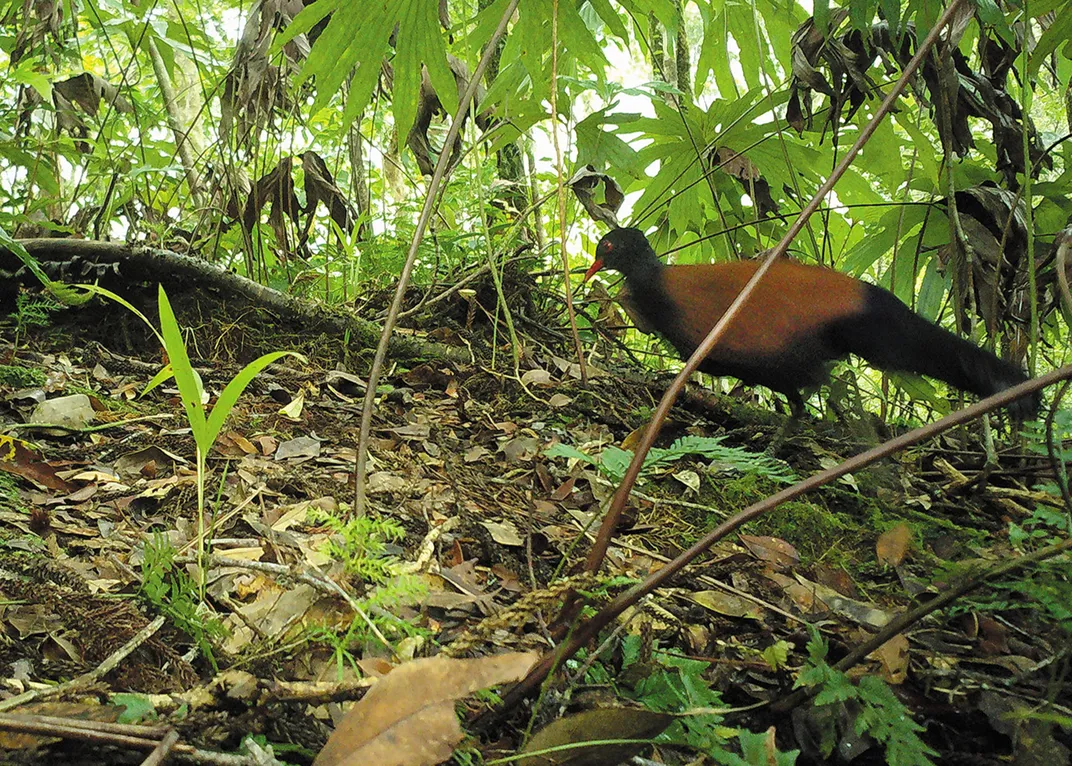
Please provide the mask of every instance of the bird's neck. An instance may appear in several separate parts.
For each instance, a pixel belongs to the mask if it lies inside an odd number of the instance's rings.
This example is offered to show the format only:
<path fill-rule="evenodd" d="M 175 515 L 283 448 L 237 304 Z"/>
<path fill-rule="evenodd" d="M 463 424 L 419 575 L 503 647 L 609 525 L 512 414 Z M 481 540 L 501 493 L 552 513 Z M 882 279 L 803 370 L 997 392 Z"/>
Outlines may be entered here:
<path fill-rule="evenodd" d="M 641 289 L 643 286 L 653 284 L 657 282 L 661 284 L 661 275 L 665 266 L 649 248 L 646 252 L 634 257 L 627 262 L 627 266 L 623 273 L 629 283 L 631 289 Z"/>
<path fill-rule="evenodd" d="M 633 264 L 631 269 L 625 276 L 630 295 L 637 310 L 653 325 L 656 330 L 665 335 L 672 335 L 677 316 L 677 310 L 665 287 L 664 272 L 665 266 L 656 257 Z"/>

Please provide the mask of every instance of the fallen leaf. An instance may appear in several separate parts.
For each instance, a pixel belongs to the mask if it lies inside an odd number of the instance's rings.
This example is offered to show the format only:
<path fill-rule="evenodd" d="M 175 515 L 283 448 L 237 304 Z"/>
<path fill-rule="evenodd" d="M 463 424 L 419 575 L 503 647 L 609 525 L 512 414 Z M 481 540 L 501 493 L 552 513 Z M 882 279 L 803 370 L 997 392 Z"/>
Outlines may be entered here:
<path fill-rule="evenodd" d="M 687 470 L 682 470 L 673 473 L 673 478 L 684 485 L 694 494 L 698 493 L 700 488 L 700 477 L 695 471 Z"/>
<path fill-rule="evenodd" d="M 517 547 L 523 545 L 523 539 L 516 527 L 512 522 L 508 521 L 497 522 L 491 521 L 481 521 L 480 524 L 486 528 L 491 535 L 493 540 L 502 545 L 512 546 Z"/>
<path fill-rule="evenodd" d="M 405 663 L 376 682 L 369 691 L 344 717 L 314 762 L 314 766 L 355 766 L 369 764 L 380 766 L 432 766 L 450 757 L 454 747 L 464 737 L 454 710 L 454 701 L 490 686 L 520 680 L 538 659 L 538 654 L 529 652 L 506 654 L 476 659 L 455 659 L 439 656 Z"/>
<path fill-rule="evenodd" d="M 404 491 L 409 485 L 406 479 L 395 475 L 387 471 L 379 471 L 368 476 L 367 483 L 367 490 L 369 494 L 376 494 L 395 493 Z"/>
<path fill-rule="evenodd" d="M 25 442 L 6 435 L 0 435 L 0 470 L 21 476 L 46 488 L 70 493 L 74 487 L 58 475 L 55 469 Z"/>
<path fill-rule="evenodd" d="M 784 540 L 775 537 L 746 535 L 742 534 L 739 538 L 740 542 L 758 559 L 778 570 L 787 570 L 800 564 L 799 554 L 791 544 Z"/>
<path fill-rule="evenodd" d="M 521 382 L 526 385 L 545 386 L 552 384 L 551 374 L 547 371 L 542 369 L 532 369 L 524 373 L 521 377 Z"/>
<path fill-rule="evenodd" d="M 526 436 L 518 436 L 503 443 L 501 448 L 509 462 L 529 461 L 538 454 L 541 444 L 540 438 Z"/>
<path fill-rule="evenodd" d="M 134 476 L 144 474 L 147 465 L 154 463 L 158 466 L 172 466 L 176 464 L 181 465 L 187 463 L 181 457 L 155 446 L 149 446 L 137 451 L 125 454 L 117 458 L 114 464 L 115 469 L 120 476 Z"/>
<path fill-rule="evenodd" d="M 311 437 L 305 436 L 301 436 L 281 443 L 275 453 L 274 458 L 277 461 L 288 459 L 296 459 L 316 457 L 320 455 L 320 441 Z"/>
<path fill-rule="evenodd" d="M 299 421 L 304 407 L 304 391 L 300 389 L 290 402 L 280 409 L 280 414 L 287 418 L 295 421 Z"/>
<path fill-rule="evenodd" d="M 667 728 L 674 719 L 671 715 L 638 708 L 600 708 L 586 711 L 555 720 L 534 735 L 522 752 L 533 753 L 554 748 L 567 748 L 521 759 L 521 766 L 613 766 L 628 761 L 648 744 L 643 740 L 651 740 Z M 602 740 L 624 740 L 642 740 L 634 743 L 612 744 L 594 744 Z"/>
<path fill-rule="evenodd" d="M 474 445 L 465 452 L 463 458 L 464 462 L 469 463 L 473 463 L 478 461 L 490 454 L 488 450 L 482 446 L 478 445 Z"/>
<path fill-rule="evenodd" d="M 551 500 L 560 501 L 564 500 L 572 494 L 575 486 L 575 478 L 571 477 L 563 482 L 551 495 Z"/>
<path fill-rule="evenodd" d="M 796 578 L 798 582 L 806 587 L 832 611 L 851 620 L 856 623 L 873 630 L 881 629 L 892 619 L 893 615 L 872 604 L 848 598 L 830 588 L 808 580 L 797 573 Z"/>
<path fill-rule="evenodd" d="M 909 661 L 909 646 L 908 639 L 902 634 L 898 634 L 870 654 L 869 657 L 878 661 L 882 668 L 882 677 L 889 683 L 895 685 L 903 683 L 907 676 Z"/>
<path fill-rule="evenodd" d="M 709 590 L 692 593 L 688 598 L 703 607 L 718 614 L 731 617 L 747 617 L 755 619 L 761 619 L 762 611 L 758 605 L 741 597 L 718 590 Z"/>
<path fill-rule="evenodd" d="M 880 535 L 876 543 L 876 554 L 880 562 L 889 566 L 897 566 L 902 563 L 912 542 L 913 536 L 912 529 L 903 522 L 896 525 Z"/>

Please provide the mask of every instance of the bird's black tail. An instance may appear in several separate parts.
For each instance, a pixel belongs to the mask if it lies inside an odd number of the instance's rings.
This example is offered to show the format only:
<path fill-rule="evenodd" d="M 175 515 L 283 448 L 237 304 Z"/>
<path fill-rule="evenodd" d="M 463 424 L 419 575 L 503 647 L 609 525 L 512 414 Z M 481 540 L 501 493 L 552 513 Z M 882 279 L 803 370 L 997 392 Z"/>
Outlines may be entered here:
<path fill-rule="evenodd" d="M 1011 387 L 1028 379 L 1024 372 L 1014 365 L 920 317 L 889 292 L 869 284 L 864 315 L 837 328 L 835 341 L 843 345 L 845 351 L 858 355 L 879 369 L 914 373 L 936 378 L 960 389 L 985 397 Z M 1009 406 L 1010 412 L 1021 420 L 1033 418 L 1038 412 L 1040 401 L 1037 393 L 1020 399 Z"/>

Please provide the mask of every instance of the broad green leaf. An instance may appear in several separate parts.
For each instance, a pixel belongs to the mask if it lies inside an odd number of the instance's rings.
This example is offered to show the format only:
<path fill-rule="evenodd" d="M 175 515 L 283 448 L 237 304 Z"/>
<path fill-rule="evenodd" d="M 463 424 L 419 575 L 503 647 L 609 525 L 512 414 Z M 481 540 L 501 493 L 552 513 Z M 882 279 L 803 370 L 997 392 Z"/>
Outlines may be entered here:
<path fill-rule="evenodd" d="M 313 47 L 298 77 L 299 84 L 311 77 L 316 77 L 317 94 L 313 109 L 321 109 L 336 95 L 352 71 L 353 77 L 349 87 L 349 96 L 343 115 L 343 124 L 346 124 L 365 108 L 379 79 L 382 59 L 388 48 L 389 38 L 397 20 L 399 8 L 398 3 L 387 0 L 370 0 L 360 3 L 340 3 L 336 0 L 320 0 L 310 9 L 327 2 L 332 8 L 331 19 Z M 307 8 L 297 16 L 293 25 L 300 21 L 305 25 Z"/>
<path fill-rule="evenodd" d="M 168 356 L 189 424 L 200 454 L 206 456 L 213 440 L 207 439 L 206 427 L 206 415 L 202 399 L 203 387 L 190 362 L 180 328 L 163 286 L 159 285 L 158 305 L 163 343 Z"/>
<path fill-rule="evenodd" d="M 392 104 L 399 136 L 407 135 L 414 121 L 419 100 L 419 90 L 422 78 L 422 65 L 427 66 L 431 81 L 446 111 L 453 115 L 458 107 L 458 87 L 448 64 L 446 48 L 438 17 L 437 5 L 427 0 L 396 0 L 398 7 L 398 31 L 396 37 L 396 55 L 394 61 L 394 80 Z"/>
<path fill-rule="evenodd" d="M 317 0 L 302 9 L 285 29 L 273 39 L 270 49 L 270 56 L 280 53 L 285 45 L 299 35 L 308 33 L 319 22 L 337 10 L 339 6 L 343 4 L 343 0 Z"/>
<path fill-rule="evenodd" d="M 1068 2 L 1057 13 L 1054 22 L 1043 32 L 1030 56 L 1028 68 L 1029 76 L 1036 76 L 1040 68 L 1059 46 L 1068 43 L 1072 38 L 1072 2 Z M 1070 56 L 1067 47 L 1064 56 Z"/>
<path fill-rule="evenodd" d="M 628 32 L 618 13 L 611 4 L 609 0 L 587 0 L 588 3 L 614 36 L 620 38 L 624 43 L 628 43 L 629 37 Z"/>
<path fill-rule="evenodd" d="M 738 55 L 746 84 L 749 89 L 755 88 L 761 84 L 760 74 L 765 47 L 757 37 L 757 21 L 754 16 L 754 7 L 735 1 L 726 3 L 726 17 L 730 32 L 739 47 Z"/>
<path fill-rule="evenodd" d="M 830 7 L 829 0 L 816 0 L 813 5 L 813 11 L 815 27 L 824 37 L 830 33 Z"/>
<path fill-rule="evenodd" d="M 943 301 L 951 282 L 949 277 L 941 273 L 937 259 L 933 257 L 928 259 L 915 304 L 915 310 L 925 318 L 931 321 L 936 321 L 942 306 Z"/>
<path fill-rule="evenodd" d="M 286 356 L 291 356 L 303 361 L 305 357 L 295 352 L 282 351 L 265 354 L 245 366 L 225 387 L 219 396 L 207 420 L 205 431 L 205 435 L 209 445 L 215 441 L 227 418 L 242 393 L 250 383 L 265 367 Z"/>
<path fill-rule="evenodd" d="M 593 113 L 577 124 L 575 131 L 577 143 L 577 166 L 590 164 L 599 169 L 607 169 L 616 175 L 626 173 L 635 178 L 645 178 L 645 168 L 640 162 L 638 153 L 622 139 L 605 129 L 606 112 L 602 110 Z"/>
<path fill-rule="evenodd" d="M 651 12 L 670 32 L 675 32 L 680 22 L 680 15 L 678 11 L 678 7 L 673 0 L 618 0 L 619 4 L 627 10 L 634 19 L 642 23 Z"/>

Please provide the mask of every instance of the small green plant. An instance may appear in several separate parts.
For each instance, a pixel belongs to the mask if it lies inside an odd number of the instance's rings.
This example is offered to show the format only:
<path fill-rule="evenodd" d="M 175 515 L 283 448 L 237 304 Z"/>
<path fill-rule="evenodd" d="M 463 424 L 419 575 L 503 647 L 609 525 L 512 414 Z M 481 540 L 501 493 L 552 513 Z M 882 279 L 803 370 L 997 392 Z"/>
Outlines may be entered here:
<path fill-rule="evenodd" d="M 18 346 L 20 337 L 27 327 L 39 327 L 48 326 L 50 315 L 63 307 L 63 304 L 46 294 L 32 295 L 28 293 L 20 292 L 16 298 L 16 307 L 15 320 L 16 324 L 14 346 Z"/>
<path fill-rule="evenodd" d="M 351 651 L 351 647 L 359 644 L 364 635 L 368 632 L 367 627 L 356 615 L 347 630 L 341 634 L 336 630 L 330 627 L 322 625 L 311 626 L 306 633 L 310 641 L 330 647 L 332 651 L 332 660 L 336 667 L 336 677 L 341 680 L 347 667 L 351 668 L 359 677 L 362 673 L 357 663 L 357 659 Z"/>
<path fill-rule="evenodd" d="M 214 670 L 218 670 L 213 653 L 213 642 L 226 636 L 226 630 L 222 622 L 214 617 L 206 617 L 203 613 L 196 583 L 182 568 L 176 567 L 174 562 L 175 550 L 163 535 L 157 534 L 145 544 L 142 566 L 142 579 L 139 594 L 170 619 L 180 629 L 193 639 Z"/>
<path fill-rule="evenodd" d="M 369 516 L 358 516 L 345 519 L 328 512 L 320 510 L 311 512 L 310 520 L 326 527 L 334 533 L 328 548 L 328 553 L 344 564 L 347 572 L 373 584 L 383 584 L 393 576 L 397 559 L 387 554 L 387 545 L 401 541 L 406 536 L 402 525 L 392 519 Z"/>
<path fill-rule="evenodd" d="M 791 766 L 796 762 L 797 751 L 785 753 L 770 750 L 769 734 L 728 727 L 723 724 L 723 716 L 716 711 L 724 706 L 720 693 L 711 689 L 705 675 L 710 663 L 672 655 L 653 648 L 647 658 L 640 636 L 627 636 L 622 642 L 622 670 L 612 676 L 598 662 L 592 666 L 593 676 L 588 679 L 592 682 L 618 684 L 622 695 L 638 701 L 653 711 L 681 714 L 655 741 L 692 748 L 707 754 L 717 763 L 730 766 Z M 729 746 L 734 737 L 739 743 L 742 753 L 736 754 Z M 630 688 L 621 688 L 622 679 L 638 678 Z"/>
<path fill-rule="evenodd" d="M 734 470 L 747 474 L 754 474 L 782 483 L 788 483 L 794 480 L 794 474 L 784 462 L 763 454 L 751 452 L 742 448 L 728 446 L 724 444 L 725 437 L 684 436 L 675 441 L 669 448 L 652 448 L 646 457 L 641 472 L 642 476 L 667 467 L 671 463 L 686 457 L 699 457 L 711 460 L 720 467 Z M 545 450 L 547 457 L 559 457 L 574 458 L 592 465 L 613 481 L 621 481 L 633 457 L 633 452 L 610 445 L 604 448 L 598 458 L 568 445 L 558 443 Z"/>
<path fill-rule="evenodd" d="M 427 632 L 409 621 L 396 618 L 392 612 L 399 607 L 416 603 L 426 594 L 428 588 L 418 576 L 403 572 L 399 558 L 390 554 L 388 546 L 403 539 L 405 535 L 403 528 L 394 520 L 369 516 L 343 518 L 322 510 L 310 511 L 310 521 L 327 526 L 334 534 L 328 545 L 328 553 L 343 563 L 345 570 L 369 586 L 357 605 L 364 614 L 355 616 L 347 630 L 341 636 L 334 628 L 318 627 L 309 632 L 311 640 L 331 646 L 340 675 L 346 665 L 357 666 L 349 648 L 372 638 L 378 639 L 377 631 L 385 637 L 423 637 Z M 366 621 L 371 619 L 375 630 Z"/>
<path fill-rule="evenodd" d="M 811 638 L 807 646 L 810 660 L 797 678 L 795 687 L 817 688 L 818 692 L 812 703 L 817 706 L 840 705 L 852 700 L 860 707 L 854 723 L 856 735 L 868 734 L 885 748 L 886 762 L 892 766 L 933 766 L 932 756 L 937 754 L 918 737 L 923 728 L 913 720 L 910 713 L 881 678 L 874 676 L 864 676 L 857 685 L 853 683 L 846 674 L 831 667 L 826 661 L 828 646 L 815 629 L 810 628 Z M 837 742 L 837 733 L 831 729 L 823 743 L 826 757 L 830 756 Z"/>
<path fill-rule="evenodd" d="M 42 386 L 46 381 L 46 376 L 38 370 L 14 365 L 0 365 L 0 386 L 6 386 L 14 388 L 24 388 L 32 386 Z"/>
<path fill-rule="evenodd" d="M 653 649 L 648 660 L 644 663 L 642 639 L 637 636 L 627 636 L 622 643 L 622 675 L 628 678 L 641 671 L 632 689 L 622 690 L 623 694 L 658 712 L 679 713 L 695 709 L 707 710 L 724 707 L 720 693 L 713 690 L 703 676 L 709 666 L 707 662 L 678 657 Z M 688 746 L 708 754 L 724 750 L 727 741 L 734 736 L 735 730 L 722 724 L 723 717 L 710 711 L 678 719 L 658 737 L 659 741 Z"/>
<path fill-rule="evenodd" d="M 1049 545 L 1067 537 L 1069 530 L 1069 520 L 1067 515 L 1047 506 L 1038 506 L 1030 516 L 1019 523 L 1010 520 L 1009 527 L 1009 540 L 1011 544 L 1020 549 L 1028 549 L 1035 548 L 1041 545 Z"/>
<path fill-rule="evenodd" d="M 159 333 L 152 324 L 137 308 L 117 294 L 98 286 L 85 284 L 78 286 L 87 291 L 113 300 L 129 310 L 142 320 L 157 337 L 167 353 L 169 363 L 147 383 L 142 395 L 174 377 L 195 442 L 199 529 L 198 539 L 199 559 L 204 560 L 206 538 L 205 515 L 205 488 L 207 455 L 241 394 L 261 370 L 284 356 L 304 357 L 294 352 L 273 352 L 262 356 L 246 365 L 225 387 L 219 395 L 210 413 L 205 408 L 206 395 L 202 381 L 190 362 L 181 330 L 163 286 L 158 287 L 158 308 L 161 328 Z M 205 585 L 204 578 L 206 567 L 202 566 L 200 588 L 203 598 Z"/>
<path fill-rule="evenodd" d="M 28 513 L 29 509 L 26 502 L 20 494 L 18 484 L 13 475 L 6 472 L 0 472 L 0 509 L 11 510 L 22 513 Z"/>

